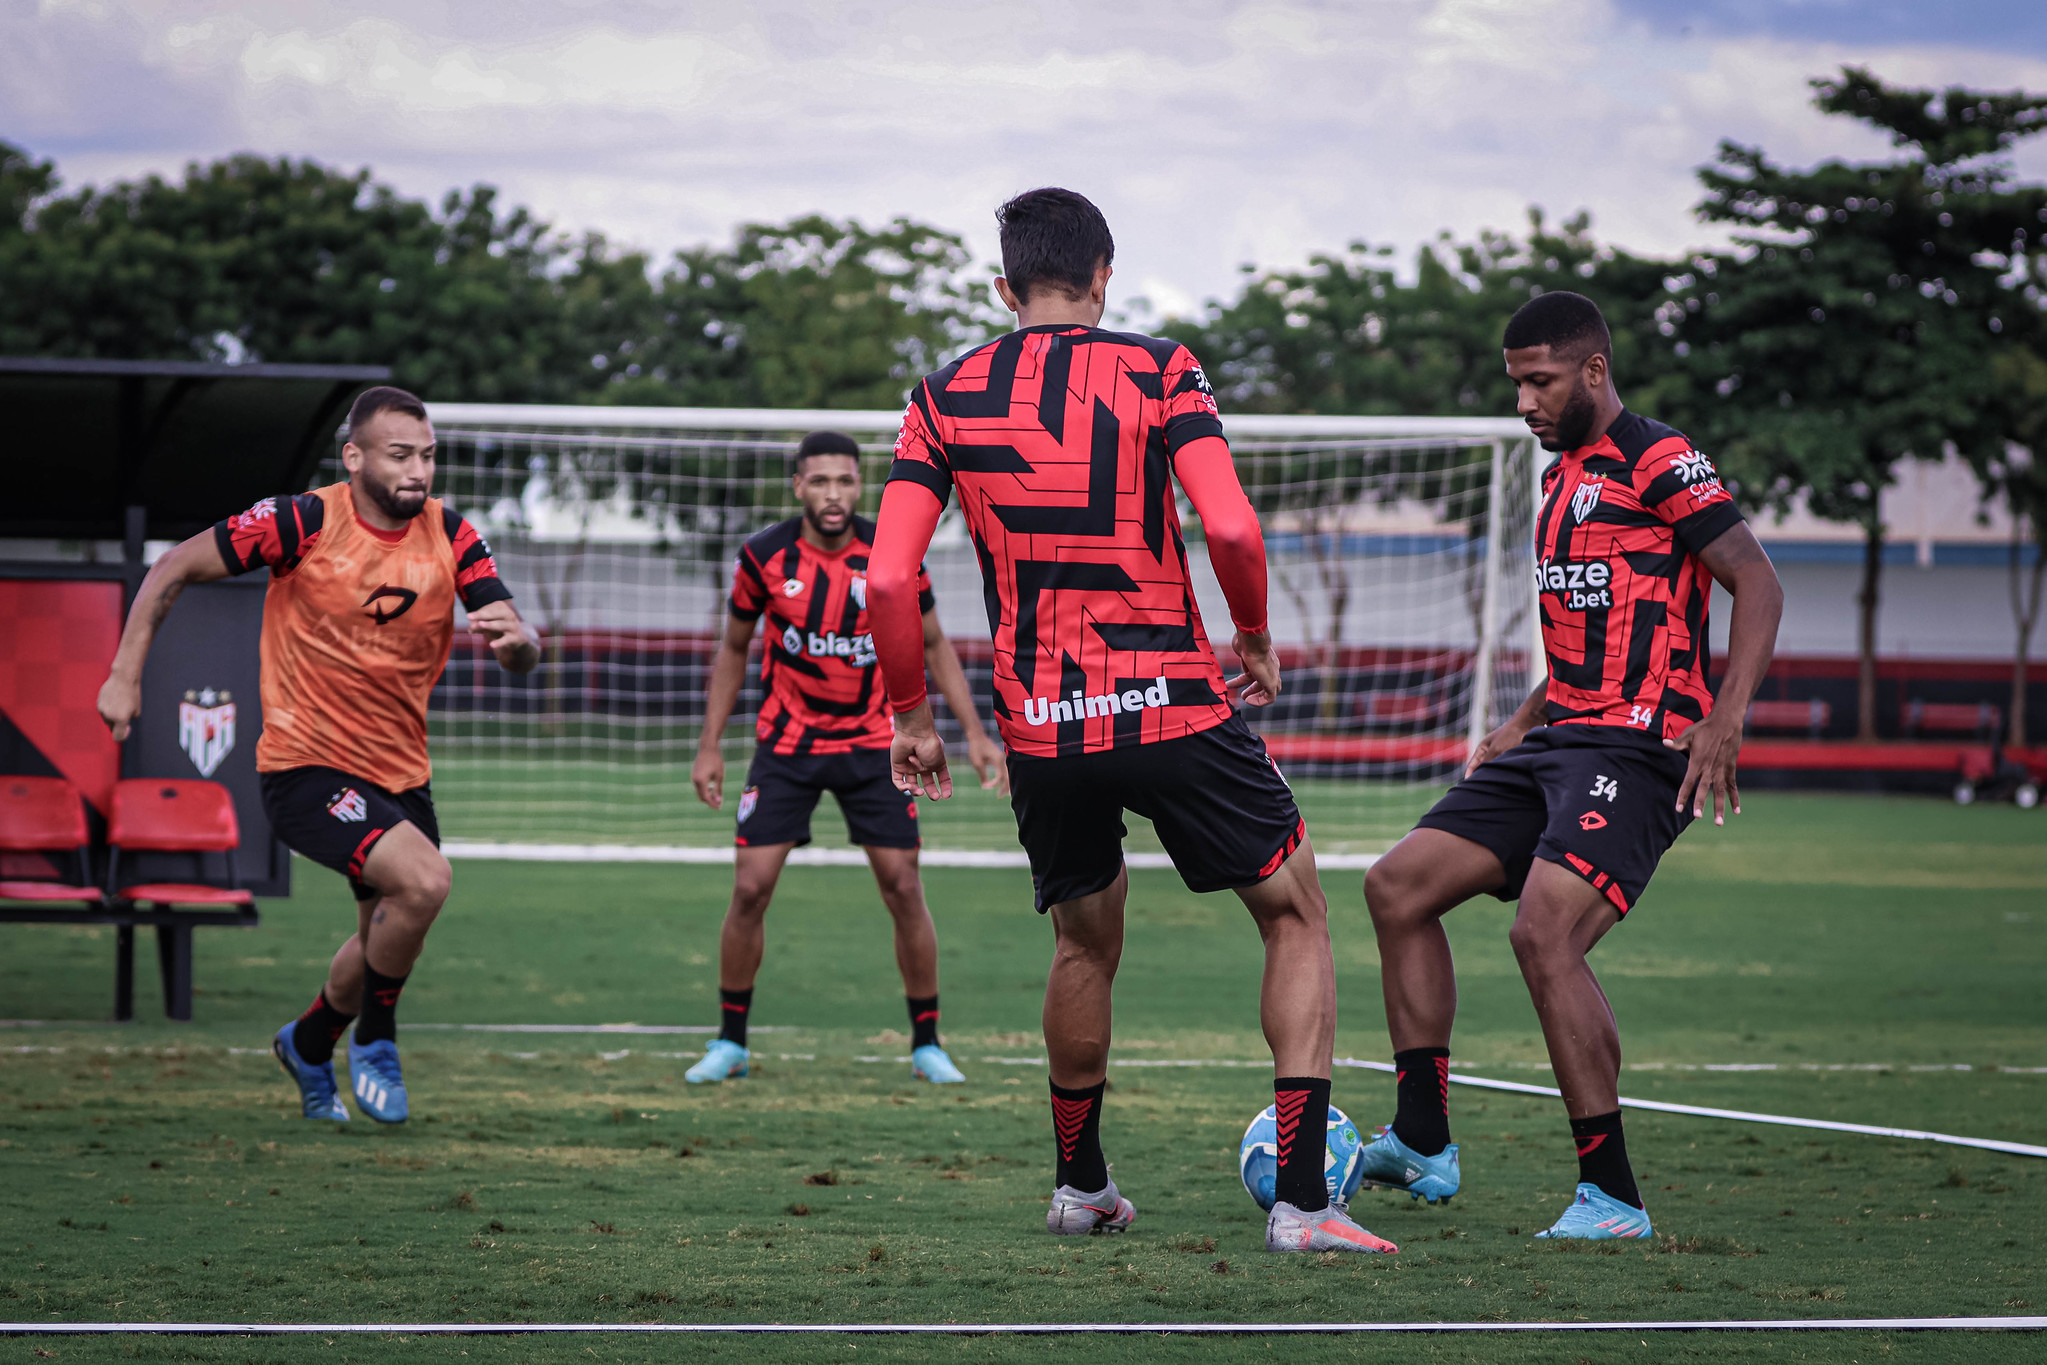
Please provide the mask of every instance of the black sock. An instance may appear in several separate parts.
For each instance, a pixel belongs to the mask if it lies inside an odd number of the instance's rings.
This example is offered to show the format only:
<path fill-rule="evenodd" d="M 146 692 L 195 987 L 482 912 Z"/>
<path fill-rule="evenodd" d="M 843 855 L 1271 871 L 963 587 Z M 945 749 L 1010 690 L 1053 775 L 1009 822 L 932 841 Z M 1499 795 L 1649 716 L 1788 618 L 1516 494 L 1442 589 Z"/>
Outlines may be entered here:
<path fill-rule="evenodd" d="M 365 975 L 362 1010 L 354 1035 L 354 1041 L 359 1046 L 378 1041 L 395 1041 L 396 1033 L 395 1010 L 399 996 L 408 978 L 404 976 L 392 977 L 382 974 L 365 960 Z"/>
<path fill-rule="evenodd" d="M 735 991 L 721 988 L 719 992 L 721 1004 L 721 1022 L 719 1038 L 744 1047 L 747 1041 L 748 1018 L 754 988 Z"/>
<path fill-rule="evenodd" d="M 305 1061 L 317 1065 L 331 1061 L 337 1041 L 356 1016 L 338 1010 L 328 1001 L 323 988 L 295 1024 L 292 1041 L 294 1048 Z"/>
<path fill-rule="evenodd" d="M 1395 1052 L 1393 1058 L 1397 1076 L 1397 1106 L 1392 1128 L 1397 1139 L 1421 1156 L 1436 1156 L 1450 1144 L 1447 1110 L 1449 1055 L 1448 1048 L 1415 1048 Z"/>
<path fill-rule="evenodd" d="M 1638 1209 L 1644 1207 L 1626 1152 L 1621 1110 L 1612 1113 L 1581 1119 L 1570 1119 L 1570 1125 L 1578 1153 L 1581 1183 L 1592 1183 L 1608 1195 Z"/>
<path fill-rule="evenodd" d="M 1329 1078 L 1281 1077 L 1274 1080 L 1277 1139 L 1276 1198 L 1306 1212 L 1320 1211 L 1328 1206 L 1325 1166 L 1327 1119 L 1331 1090 Z"/>
<path fill-rule="evenodd" d="M 912 1047 L 938 1046 L 939 998 L 936 994 L 927 998 L 905 997 L 913 1028 Z"/>
<path fill-rule="evenodd" d="M 1071 1090 L 1051 1083 L 1051 1099 L 1055 1122 L 1056 1184 L 1090 1194 L 1104 1190 L 1109 1182 L 1107 1166 L 1100 1144 L 1099 1125 L 1106 1080 L 1091 1087 Z"/>

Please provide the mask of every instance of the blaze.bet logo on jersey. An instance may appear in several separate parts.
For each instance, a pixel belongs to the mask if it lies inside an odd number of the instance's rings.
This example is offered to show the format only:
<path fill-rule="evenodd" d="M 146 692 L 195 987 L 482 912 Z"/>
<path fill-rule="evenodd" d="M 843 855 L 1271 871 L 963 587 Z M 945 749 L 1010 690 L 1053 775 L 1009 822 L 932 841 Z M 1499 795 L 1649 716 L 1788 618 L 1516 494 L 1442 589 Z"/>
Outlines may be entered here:
<path fill-rule="evenodd" d="M 179 707 L 179 744 L 202 777 L 210 778 L 234 747 L 236 738 L 236 707 L 229 692 L 208 688 L 186 691 Z"/>
<path fill-rule="evenodd" d="M 1537 591 L 1557 593 L 1561 606 L 1574 611 L 1613 606 L 1610 587 L 1612 575 L 1611 564 L 1603 560 L 1558 563 L 1546 558 L 1535 567 Z"/>

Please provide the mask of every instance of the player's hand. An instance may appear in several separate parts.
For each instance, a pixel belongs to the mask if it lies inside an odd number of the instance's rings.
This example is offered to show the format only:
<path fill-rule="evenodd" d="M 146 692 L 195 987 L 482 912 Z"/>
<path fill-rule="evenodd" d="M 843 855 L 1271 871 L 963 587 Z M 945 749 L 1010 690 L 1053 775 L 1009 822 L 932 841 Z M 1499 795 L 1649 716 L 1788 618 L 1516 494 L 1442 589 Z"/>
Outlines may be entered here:
<path fill-rule="evenodd" d="M 128 737 L 132 723 L 140 713 L 141 697 L 139 681 L 124 678 L 118 674 L 110 674 L 99 694 L 97 705 L 99 713 L 112 732 L 112 737 L 117 743 L 123 741 Z"/>
<path fill-rule="evenodd" d="M 967 752 L 969 764 L 980 778 L 983 790 L 993 790 L 1004 797 L 1010 794 L 1009 773 L 1003 748 L 982 732 L 970 737 L 967 742 Z"/>
<path fill-rule="evenodd" d="M 1249 633 L 1238 630 L 1232 643 L 1244 672 L 1227 681 L 1226 688 L 1235 702 L 1243 706 L 1263 707 L 1270 704 L 1281 692 L 1280 668 L 1269 633 Z"/>
<path fill-rule="evenodd" d="M 468 614 L 469 631 L 483 639 L 503 667 L 512 672 L 529 672 L 539 659 L 539 638 L 537 632 L 521 618 L 510 601 L 500 600 L 485 605 Z"/>
<path fill-rule="evenodd" d="M 1517 717 L 1511 719 L 1485 736 L 1471 752 L 1464 769 L 1464 776 L 1468 776 L 1482 764 L 1518 746 L 1525 738 L 1530 726 Z"/>
<path fill-rule="evenodd" d="M 1737 780 L 1737 767 L 1741 736 L 1740 719 L 1722 719 L 1735 714 L 1730 710 L 1715 710 L 1707 719 L 1694 725 L 1676 738 L 1664 740 L 1665 747 L 1688 754 L 1688 769 L 1676 799 L 1676 809 L 1682 813 L 1690 802 L 1694 819 L 1703 816 L 1707 794 L 1710 789 L 1715 825 L 1724 825 L 1727 806 L 1738 816 L 1740 810 Z"/>
<path fill-rule="evenodd" d="M 722 809 L 722 790 L 725 774 L 725 764 L 721 753 L 714 748 L 699 751 L 692 765 L 691 778 L 698 799 L 713 810 Z"/>
<path fill-rule="evenodd" d="M 894 718 L 895 730 L 890 749 L 892 779 L 898 789 L 912 796 L 927 795 L 933 799 L 948 799 L 953 791 L 942 739 L 937 734 L 929 698 L 910 711 L 899 713 Z"/>

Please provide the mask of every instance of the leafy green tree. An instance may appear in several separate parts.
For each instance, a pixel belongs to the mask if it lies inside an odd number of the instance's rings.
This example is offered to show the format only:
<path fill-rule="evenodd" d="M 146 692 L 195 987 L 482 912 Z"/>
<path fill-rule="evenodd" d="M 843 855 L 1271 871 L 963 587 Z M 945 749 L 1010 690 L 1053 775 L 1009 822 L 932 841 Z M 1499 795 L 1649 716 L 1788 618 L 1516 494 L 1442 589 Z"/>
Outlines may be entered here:
<path fill-rule="evenodd" d="M 1781 507 L 1802 496 L 1817 515 L 1858 525 L 1865 535 L 1858 629 L 1860 655 L 1858 734 L 1876 738 L 1875 642 L 1885 537 L 1878 501 L 1901 458 L 1937 458 L 1950 443 L 1979 464 L 2000 454 L 2004 441 L 1992 402 L 1998 337 L 1988 323 L 2005 292 L 1995 267 L 1978 261 L 1981 244 L 2038 228 L 2039 192 L 2013 188 L 1998 154 L 2042 127 L 2043 102 L 2027 96 L 1897 89 L 1851 67 L 1837 78 L 1814 81 L 1817 106 L 1888 131 L 1903 154 L 1877 163 L 1830 160 L 1806 171 L 1779 167 L 1760 149 L 1722 143 L 1717 163 L 1702 170 L 1701 219 L 1731 226 L 1736 249 L 1702 256 L 1678 278 L 1668 314 L 1680 351 L 1695 368 L 1699 411 L 1692 428 L 1742 486 L 1745 500 Z"/>

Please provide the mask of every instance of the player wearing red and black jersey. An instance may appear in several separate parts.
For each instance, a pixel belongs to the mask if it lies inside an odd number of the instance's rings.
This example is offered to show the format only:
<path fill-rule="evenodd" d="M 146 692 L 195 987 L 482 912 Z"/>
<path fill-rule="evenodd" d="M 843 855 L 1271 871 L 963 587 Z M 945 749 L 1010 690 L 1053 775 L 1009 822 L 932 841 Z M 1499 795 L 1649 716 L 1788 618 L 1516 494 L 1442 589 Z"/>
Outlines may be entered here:
<path fill-rule="evenodd" d="M 814 431 L 798 446 L 792 483 L 803 512 L 748 539 L 736 558 L 725 638 L 713 666 L 693 780 L 698 797 L 716 810 L 723 807 L 724 762 L 719 742 L 738 697 L 752 636 L 765 617 L 756 751 L 736 811 L 735 888 L 720 940 L 721 1028 L 705 1057 L 685 1074 L 692 1084 L 748 1074 L 747 1029 L 756 977 L 764 951 L 764 918 L 789 852 L 811 840 L 810 819 L 824 791 L 835 795 L 854 842 L 864 847 L 894 924 L 896 953 L 911 1020 L 913 1072 L 938 1083 L 963 1080 L 940 1045 L 935 933 L 921 887 L 916 803 L 890 780 L 887 754 L 892 732 L 868 618 L 868 576 L 874 525 L 854 514 L 861 492 L 859 448 L 849 435 Z M 916 567 L 920 678 L 926 665 L 966 733 L 971 758 L 990 786 L 1003 785 L 998 750 L 984 732 L 956 654 L 940 629 L 928 576 Z"/>
<path fill-rule="evenodd" d="M 1267 1229 L 1272 1250 L 1393 1251 L 1329 1205 L 1320 1152 L 1328 1096 L 1336 1002 L 1325 906 L 1304 824 L 1283 778 L 1231 704 L 1266 705 L 1281 687 L 1267 628 L 1263 535 L 1237 478 L 1210 387 L 1193 355 L 1174 342 L 1100 329 L 1114 243 L 1096 206 L 1071 191 L 1045 188 L 1016 197 L 999 211 L 1005 275 L 997 287 L 1021 326 L 925 378 L 911 393 L 880 515 L 870 576 L 876 647 L 897 721 L 891 761 L 903 790 L 950 795 L 944 752 L 933 727 L 917 646 L 917 566 L 945 505 L 955 495 L 979 559 L 996 662 L 994 708 L 1009 751 L 1012 799 L 1041 911 L 1049 911 L 1058 941 L 1043 1008 L 1058 1164 L 1048 1228 L 1057 1234 L 1123 1229 L 1134 1211 L 1109 1180 L 1098 1134 L 1126 880 L 1121 843 L 1126 810 L 1149 818 L 1189 888 L 1237 891 L 1259 925 L 1267 949 L 1262 1019 L 1275 1054 L 1279 1201 Z M 1176 481 L 1201 519 L 1210 559 L 1233 615 L 1244 675 L 1225 684 L 1196 607 L 1175 498 Z"/>
<path fill-rule="evenodd" d="M 424 404 L 404 390 L 378 386 L 359 395 L 351 410 L 342 459 L 350 479 L 302 494 L 265 500 L 175 547 L 153 566 L 137 596 L 99 709 L 121 739 L 139 707 L 138 677 L 155 629 L 185 585 L 265 569 L 270 572 L 260 644 L 263 730 L 255 752 L 265 810 L 277 835 L 293 849 L 347 876 L 358 903 L 358 929 L 335 954 L 324 987 L 304 1016 L 277 1032 L 272 1049 L 299 1085 L 306 1118 L 344 1119 L 331 1061 L 339 1036 L 355 1022 L 349 1053 L 352 1088 L 359 1107 L 379 1121 L 402 1121 L 408 1105 L 396 1048 L 395 1005 L 451 886 L 431 797 L 426 717 L 428 697 L 448 661 L 457 600 L 503 667 L 523 674 L 539 662 L 538 639 L 519 617 L 487 545 L 466 520 L 431 496 L 437 446 Z"/>
<path fill-rule="evenodd" d="M 1563 292 L 1540 295 L 1511 320 L 1504 355 L 1529 429 L 1559 458 L 1545 471 L 1536 531 L 1536 584 L 1548 675 L 1507 723 L 1488 735 L 1472 754 L 1464 777 L 1366 877 L 1366 893 L 1375 924 L 1398 1083 L 1398 1110 L 1390 1129 L 1366 1149 L 1366 1178 L 1435 1199 L 1457 1189 L 1457 1153 L 1447 1127 L 1448 1044 L 1455 1011 L 1454 972 L 1439 917 L 1480 892 L 1520 903 L 1510 936 L 1537 1009 L 1580 1153 L 1579 1198 L 1545 1237 L 1647 1237 L 1651 1226 L 1626 1156 L 1618 1103 L 1619 1044 L 1613 1017 L 1585 955 L 1638 902 L 1664 852 L 1711 798 L 1717 823 L 1739 805 L 1734 776 L 1743 716 L 1773 652 L 1783 596 L 1771 566 L 1709 460 L 1678 432 L 1622 408 L 1612 380 L 1608 329 L 1592 301 Z M 1709 689 L 1708 595 L 1716 579 L 1733 595 L 1728 667 L 1717 697 Z"/>

